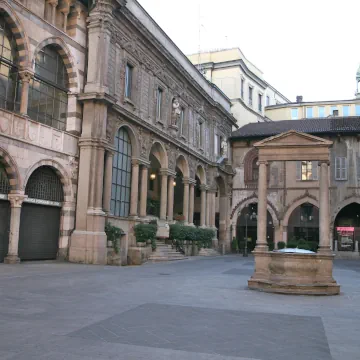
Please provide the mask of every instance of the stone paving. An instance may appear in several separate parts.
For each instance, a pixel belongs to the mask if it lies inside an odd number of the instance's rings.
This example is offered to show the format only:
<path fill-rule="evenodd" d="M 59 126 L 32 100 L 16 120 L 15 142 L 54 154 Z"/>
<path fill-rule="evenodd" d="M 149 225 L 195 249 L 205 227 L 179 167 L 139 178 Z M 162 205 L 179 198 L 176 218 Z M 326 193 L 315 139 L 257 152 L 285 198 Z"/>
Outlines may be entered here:
<path fill-rule="evenodd" d="M 60 360 L 111 359 L 138 360 L 142 359 L 203 360 L 309 360 L 360 360 L 360 262 L 348 260 L 336 260 L 334 275 L 342 287 L 342 295 L 334 297 L 313 297 L 278 295 L 250 291 L 245 287 L 253 267 L 252 257 L 226 256 L 213 258 L 194 258 L 177 262 L 146 264 L 140 267 L 109 267 L 80 265 L 51 262 L 14 265 L 0 265 L 0 359 L 27 360 L 38 359 Z"/>

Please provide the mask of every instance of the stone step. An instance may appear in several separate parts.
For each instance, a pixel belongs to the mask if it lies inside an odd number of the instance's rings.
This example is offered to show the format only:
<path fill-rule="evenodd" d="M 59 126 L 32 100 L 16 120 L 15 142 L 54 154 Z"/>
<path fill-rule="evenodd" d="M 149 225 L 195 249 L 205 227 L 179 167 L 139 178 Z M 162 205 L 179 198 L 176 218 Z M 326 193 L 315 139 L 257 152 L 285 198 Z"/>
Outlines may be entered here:
<path fill-rule="evenodd" d="M 149 260 L 150 262 L 171 261 L 182 260 L 186 259 L 186 258 L 183 254 L 179 252 L 169 244 L 165 244 L 165 242 L 157 239 L 156 244 L 156 250 L 150 255 Z"/>
<path fill-rule="evenodd" d="M 221 256 L 221 255 L 217 250 L 210 248 L 212 249 L 208 249 L 202 248 L 199 252 L 198 256 Z"/>

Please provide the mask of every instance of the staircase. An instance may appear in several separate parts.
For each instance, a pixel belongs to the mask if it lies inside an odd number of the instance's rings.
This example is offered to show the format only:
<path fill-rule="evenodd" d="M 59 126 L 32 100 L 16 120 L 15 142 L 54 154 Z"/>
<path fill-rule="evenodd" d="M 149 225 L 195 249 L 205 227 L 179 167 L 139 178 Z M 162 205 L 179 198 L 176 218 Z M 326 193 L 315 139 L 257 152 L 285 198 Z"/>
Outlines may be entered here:
<path fill-rule="evenodd" d="M 157 239 L 156 244 L 156 250 L 150 255 L 149 260 L 151 262 L 169 261 L 182 260 L 187 259 L 183 254 L 177 251 L 170 245 L 165 244 L 165 242 Z"/>
<path fill-rule="evenodd" d="M 205 256 L 209 257 L 212 256 L 221 256 L 221 254 L 216 250 L 212 248 L 202 248 L 199 252 L 198 256 Z"/>

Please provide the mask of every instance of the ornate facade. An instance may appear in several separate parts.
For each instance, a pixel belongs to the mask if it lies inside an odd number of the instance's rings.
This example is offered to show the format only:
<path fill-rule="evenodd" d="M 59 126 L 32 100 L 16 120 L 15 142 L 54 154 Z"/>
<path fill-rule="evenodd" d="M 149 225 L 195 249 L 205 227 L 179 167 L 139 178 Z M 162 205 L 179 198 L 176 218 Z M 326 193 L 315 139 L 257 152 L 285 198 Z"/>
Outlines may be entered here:
<path fill-rule="evenodd" d="M 53 258 L 60 255 L 76 262 L 106 264 L 107 243 L 104 229 L 106 220 L 120 226 L 126 234 L 122 242 L 125 251 L 136 244 L 132 230 L 135 223 L 158 219 L 160 232 L 176 219 L 180 218 L 187 223 L 219 229 L 219 239 L 226 249 L 230 247 L 229 216 L 233 173 L 228 155 L 227 140 L 236 122 L 230 113 L 230 100 L 207 82 L 136 1 L 114 0 L 81 1 L 69 0 L 4 1 L 0 2 L 0 12 L 4 38 L 1 57 L 2 75 L 0 126 L 1 193 L 0 208 L 3 214 L 0 258 L 12 263 L 22 257 L 28 259 Z M 51 213 L 51 217 L 37 234 L 41 220 Z M 51 247 L 47 242 L 46 234 L 51 231 Z"/>

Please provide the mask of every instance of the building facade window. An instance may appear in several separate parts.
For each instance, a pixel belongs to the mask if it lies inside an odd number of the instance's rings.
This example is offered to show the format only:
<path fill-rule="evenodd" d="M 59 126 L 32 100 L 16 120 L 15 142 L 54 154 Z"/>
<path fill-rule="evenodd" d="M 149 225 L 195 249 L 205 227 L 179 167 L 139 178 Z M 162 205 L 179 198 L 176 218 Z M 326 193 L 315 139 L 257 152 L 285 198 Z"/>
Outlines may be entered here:
<path fill-rule="evenodd" d="M 125 75 L 125 97 L 129 99 L 131 99 L 132 94 L 132 90 L 133 72 L 133 66 L 128 63 L 126 64 Z"/>
<path fill-rule="evenodd" d="M 318 180 L 318 161 L 297 161 L 296 164 L 296 179 L 299 181 L 303 181 Z"/>
<path fill-rule="evenodd" d="M 270 106 L 270 97 L 268 96 L 266 96 L 266 106 Z"/>
<path fill-rule="evenodd" d="M 180 135 L 184 136 L 185 122 L 184 124 L 185 120 L 185 110 L 182 106 L 180 114 Z"/>
<path fill-rule="evenodd" d="M 241 79 L 241 98 L 244 99 L 244 90 L 245 80 L 243 79 Z"/>
<path fill-rule="evenodd" d="M 68 96 L 68 78 L 66 68 L 62 58 L 59 53 L 58 49 L 51 45 L 43 48 L 37 55 L 35 62 L 35 74 L 29 85 L 29 99 L 28 114 L 31 119 L 52 127 L 62 130 L 66 129 L 67 108 Z"/>
<path fill-rule="evenodd" d="M 161 88 L 157 88 L 156 101 L 156 119 L 159 120 L 161 119 L 161 114 L 162 102 L 163 90 Z"/>
<path fill-rule="evenodd" d="M 19 112 L 20 110 L 20 105 L 21 83 L 19 80 L 18 71 L 18 52 L 15 37 L 5 19 L 4 16 L 0 16 L 0 107 L 10 111 Z"/>
<path fill-rule="evenodd" d="M 360 116 L 360 105 L 356 105 L 355 110 L 356 116 Z"/>
<path fill-rule="evenodd" d="M 313 108 L 311 107 L 307 107 L 306 110 L 306 118 L 313 118 Z"/>
<path fill-rule="evenodd" d="M 291 119 L 294 120 L 298 119 L 298 108 L 292 108 L 291 111 Z"/>
<path fill-rule="evenodd" d="M 347 180 L 347 161 L 346 157 L 336 157 L 335 160 L 335 180 Z"/>
<path fill-rule="evenodd" d="M 249 105 L 252 106 L 253 104 L 253 88 L 249 86 Z"/>
<path fill-rule="evenodd" d="M 325 117 L 325 107 L 321 106 L 322 107 L 318 107 L 318 117 L 322 118 Z"/>
<path fill-rule="evenodd" d="M 344 105 L 343 108 L 343 116 L 350 116 L 350 106 L 348 105 Z"/>
<path fill-rule="evenodd" d="M 336 114 L 338 110 L 337 106 L 331 106 L 331 115 L 338 115 Z"/>
<path fill-rule="evenodd" d="M 259 169 L 258 158 L 256 158 L 253 160 L 252 167 L 252 180 L 254 181 L 258 181 L 259 177 Z"/>
<path fill-rule="evenodd" d="M 131 181 L 131 172 L 132 166 L 131 161 L 132 151 L 131 142 L 128 133 L 125 128 L 120 128 L 115 137 L 115 148 L 116 148 L 113 161 L 112 178 L 111 201 L 111 205 L 110 209 L 112 214 L 116 216 L 126 217 L 129 215 L 130 205 Z"/>
<path fill-rule="evenodd" d="M 258 111 L 261 112 L 262 112 L 262 94 L 258 94 Z"/>

